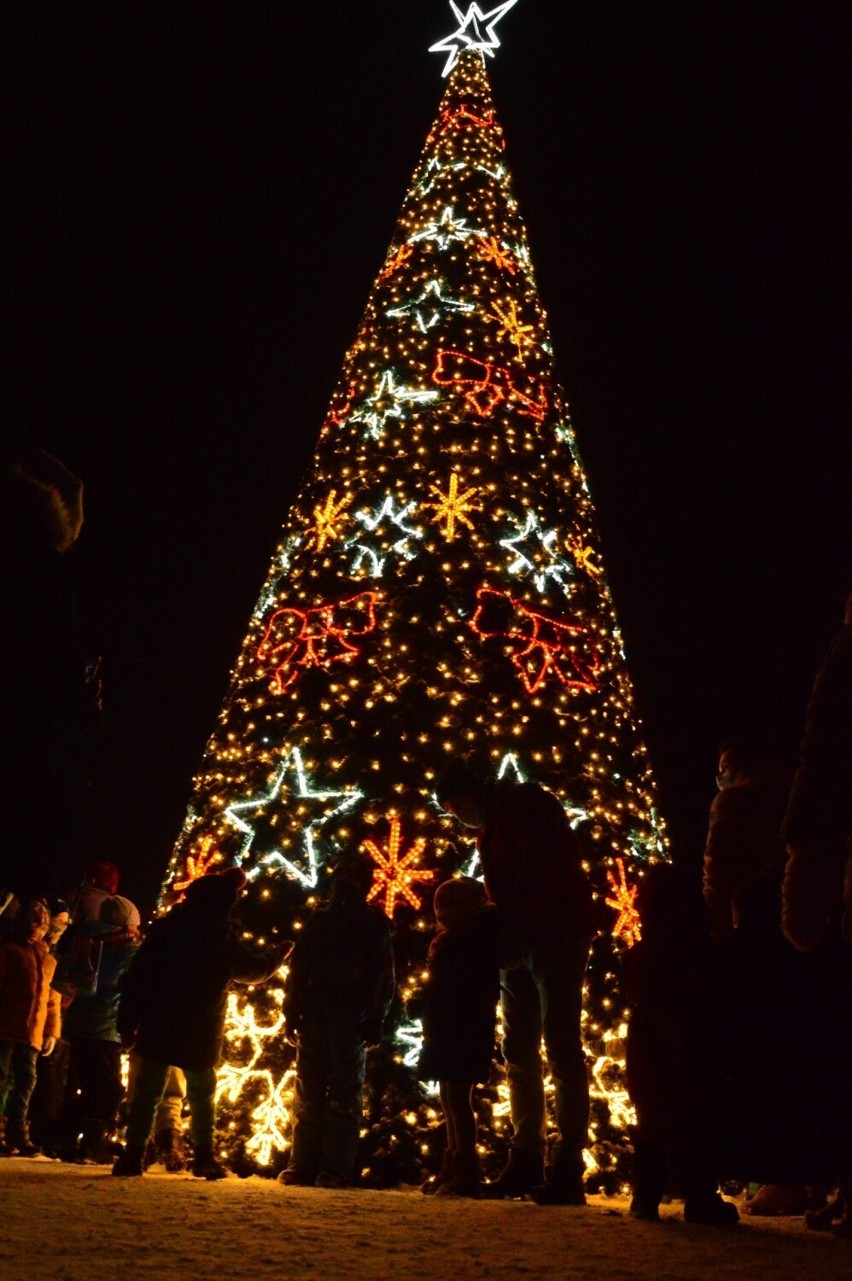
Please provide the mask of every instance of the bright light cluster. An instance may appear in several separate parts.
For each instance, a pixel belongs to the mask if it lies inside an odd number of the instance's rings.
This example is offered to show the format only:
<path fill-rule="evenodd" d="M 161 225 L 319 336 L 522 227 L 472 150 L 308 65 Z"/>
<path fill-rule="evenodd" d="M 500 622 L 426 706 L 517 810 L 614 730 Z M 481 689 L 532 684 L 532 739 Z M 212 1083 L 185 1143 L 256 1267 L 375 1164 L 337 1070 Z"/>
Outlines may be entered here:
<path fill-rule="evenodd" d="M 375 863 L 374 901 L 403 926 L 412 951 L 403 958 L 400 985 L 416 990 L 429 937 L 431 893 L 444 877 L 475 865 L 470 845 L 434 800 L 435 781 L 449 762 L 462 756 L 483 773 L 505 766 L 552 789 L 585 836 L 603 929 L 628 941 L 638 933 L 632 900 L 643 865 L 665 855 L 665 841 L 603 563 L 594 514 L 555 369 L 545 316 L 534 279 L 524 226 L 510 189 L 504 146 L 471 16 L 466 14 L 450 80 L 324 422 L 311 467 L 286 522 L 195 785 L 193 799 L 164 884 L 162 908 L 206 868 L 240 863 L 253 881 L 243 920 L 246 937 L 291 937 L 330 860 L 346 849 L 360 849 Z M 222 1075 L 222 1102 L 234 1106 L 251 1088 L 264 1096 L 251 1113 L 252 1149 L 265 1159 L 287 1139 L 290 1054 L 274 1021 L 258 1029 L 248 1004 L 232 1024 L 252 1054 Z M 623 1014 L 615 966 L 603 962 L 590 980 L 586 1027 L 593 1062 L 607 1057 L 602 1039 Z M 482 38 L 508 5 L 479 16 Z"/>

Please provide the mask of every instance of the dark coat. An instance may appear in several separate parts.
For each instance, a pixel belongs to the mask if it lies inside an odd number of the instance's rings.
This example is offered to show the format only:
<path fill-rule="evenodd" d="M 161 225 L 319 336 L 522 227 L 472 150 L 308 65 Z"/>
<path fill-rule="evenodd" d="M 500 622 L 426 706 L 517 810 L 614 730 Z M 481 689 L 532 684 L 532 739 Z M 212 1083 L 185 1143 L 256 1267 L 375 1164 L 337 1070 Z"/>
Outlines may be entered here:
<path fill-rule="evenodd" d="M 389 921 L 381 910 L 367 904 L 357 896 L 347 897 L 345 893 L 335 895 L 328 904 L 317 909 L 300 932 L 289 962 L 290 969 L 284 1008 L 289 1032 L 298 1032 L 307 1017 L 330 1018 L 338 1024 L 364 1029 L 365 1040 L 377 1040 L 394 993 L 394 970 Z"/>
<path fill-rule="evenodd" d="M 830 920 L 839 917 L 843 902 L 844 874 L 852 831 L 852 626 L 848 625 L 837 636 L 816 679 L 808 708 L 806 730 L 784 824 L 784 835 L 790 850 L 783 888 L 783 918 L 785 935 L 801 950 L 811 950 L 826 936 Z M 852 894 L 852 871 L 850 867 L 849 889 Z"/>
<path fill-rule="evenodd" d="M 553 935 L 592 936 L 592 889 L 582 866 L 582 845 L 557 797 L 538 784 L 502 781 L 486 785 L 485 823 L 479 834 L 478 843 L 488 896 L 499 910 L 509 951 L 524 950 L 536 942 Z"/>
<path fill-rule="evenodd" d="M 154 922 L 122 984 L 117 1023 L 122 1039 L 133 1040 L 139 1056 L 188 1070 L 199 1071 L 217 1066 L 221 1059 L 229 987 L 233 983 L 258 983 L 270 977 L 281 963 L 281 951 L 276 948 L 258 955 L 241 942 L 229 917 L 203 903 L 185 901 Z"/>
<path fill-rule="evenodd" d="M 429 951 L 429 976 L 422 1011 L 424 1045 L 417 1068 L 421 1080 L 486 1083 L 490 1076 L 494 1052 L 496 1009 L 500 990 L 497 915 L 493 907 L 486 906 L 462 925 L 451 930 L 438 930 Z"/>
<path fill-rule="evenodd" d="M 781 832 L 790 784 L 790 772 L 783 761 L 768 759 L 730 786 L 722 789 L 711 803 L 708 834 L 704 854 L 704 894 L 713 935 L 721 937 L 732 929 L 744 927 L 762 932 L 769 928 L 779 931 L 780 888 L 785 862 L 785 852 Z"/>

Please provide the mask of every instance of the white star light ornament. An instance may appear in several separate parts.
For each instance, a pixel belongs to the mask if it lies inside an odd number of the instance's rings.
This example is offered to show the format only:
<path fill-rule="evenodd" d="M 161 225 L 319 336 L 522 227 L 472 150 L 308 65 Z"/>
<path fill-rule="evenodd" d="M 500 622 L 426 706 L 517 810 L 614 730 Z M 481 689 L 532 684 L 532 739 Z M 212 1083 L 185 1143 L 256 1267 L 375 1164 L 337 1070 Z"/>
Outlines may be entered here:
<path fill-rule="evenodd" d="M 363 792 L 354 788 L 339 790 L 314 788 L 308 778 L 299 749 L 294 747 L 284 760 L 268 792 L 225 808 L 225 819 L 243 835 L 242 845 L 235 859 L 236 865 L 241 865 L 248 855 L 255 837 L 255 829 L 242 815 L 246 813 L 255 818 L 260 817 L 268 805 L 278 803 L 285 777 L 291 769 L 295 775 L 296 786 L 288 789 L 287 796 L 293 800 L 309 800 L 317 803 L 317 815 L 306 823 L 303 833 L 306 868 L 301 868 L 289 860 L 278 849 L 263 855 L 256 866 L 248 874 L 248 880 L 254 879 L 263 867 L 272 869 L 283 868 L 288 876 L 299 881 L 307 888 L 315 888 L 319 869 L 315 841 L 321 827 L 331 819 L 348 811 L 363 797 Z"/>
<path fill-rule="evenodd" d="M 444 77 L 448 76 L 457 62 L 459 53 L 465 49 L 476 49 L 491 57 L 500 45 L 495 33 L 496 26 L 506 13 L 516 4 L 518 0 L 507 0 L 484 14 L 477 3 L 470 4 L 466 13 L 452 0 L 450 6 L 459 24 L 458 30 L 431 46 L 429 52 L 446 52 L 449 56 L 442 73 Z"/>

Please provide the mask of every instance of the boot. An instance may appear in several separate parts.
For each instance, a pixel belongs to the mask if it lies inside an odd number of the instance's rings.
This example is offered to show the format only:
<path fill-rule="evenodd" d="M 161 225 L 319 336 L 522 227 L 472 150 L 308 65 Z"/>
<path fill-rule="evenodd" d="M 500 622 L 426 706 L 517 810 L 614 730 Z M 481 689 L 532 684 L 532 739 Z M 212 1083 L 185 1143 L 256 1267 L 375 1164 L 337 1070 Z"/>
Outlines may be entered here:
<path fill-rule="evenodd" d="M 138 1144 L 128 1143 L 116 1160 L 112 1169 L 112 1175 L 118 1177 L 141 1177 L 143 1173 L 143 1165 L 144 1147 Z"/>
<path fill-rule="evenodd" d="M 82 1137 L 79 1148 L 79 1158 L 84 1164 L 103 1165 L 111 1165 L 115 1154 L 108 1136 L 108 1127 L 104 1122 L 96 1120 L 88 1120 L 83 1122 Z"/>
<path fill-rule="evenodd" d="M 453 1152 L 451 1162 L 453 1175 L 436 1190 L 434 1196 L 462 1197 L 479 1200 L 482 1196 L 479 1156 L 474 1149 L 472 1152 Z"/>
<path fill-rule="evenodd" d="M 10 1122 L 7 1117 L 6 1138 L 7 1144 L 14 1154 L 23 1157 L 33 1157 L 41 1155 L 41 1148 L 30 1140 L 28 1123 L 24 1121 L 18 1122 Z"/>
<path fill-rule="evenodd" d="M 227 1178 L 228 1170 L 216 1158 L 211 1144 L 199 1144 L 194 1153 L 191 1168 L 191 1172 L 194 1177 L 201 1178 L 211 1181 Z"/>
<path fill-rule="evenodd" d="M 424 1182 L 419 1190 L 426 1195 L 433 1195 L 444 1185 L 450 1181 L 453 1175 L 453 1153 L 446 1148 L 439 1171 Z"/>
<path fill-rule="evenodd" d="M 183 1151 L 183 1143 L 182 1136 L 176 1129 L 165 1129 L 158 1132 L 154 1137 L 155 1157 L 163 1166 L 168 1173 L 179 1173 L 185 1170 L 186 1162 Z"/>
<path fill-rule="evenodd" d="M 482 1185 L 482 1194 L 486 1199 L 519 1198 L 526 1196 L 534 1187 L 544 1182 L 544 1158 L 541 1154 L 524 1151 L 512 1148 L 510 1152 L 507 1164 L 496 1180 Z"/>
<path fill-rule="evenodd" d="M 315 1186 L 316 1175 L 297 1168 L 289 1166 L 281 1171 L 277 1177 L 277 1182 L 285 1186 Z"/>
<path fill-rule="evenodd" d="M 5 1135 L 7 1123 L 7 1119 L 4 1115 L 0 1115 L 0 1157 L 6 1157 L 12 1155 L 12 1149 L 5 1141 Z"/>
<path fill-rule="evenodd" d="M 530 1192 L 532 1200 L 541 1205 L 560 1205 L 583 1206 L 586 1202 L 581 1164 L 577 1162 L 567 1162 L 546 1166 L 543 1184 L 534 1186 Z"/>
<path fill-rule="evenodd" d="M 686 1198 L 684 1205 L 684 1221 L 708 1226 L 731 1227 L 739 1223 L 739 1213 L 733 1202 L 724 1200 L 718 1192 Z"/>

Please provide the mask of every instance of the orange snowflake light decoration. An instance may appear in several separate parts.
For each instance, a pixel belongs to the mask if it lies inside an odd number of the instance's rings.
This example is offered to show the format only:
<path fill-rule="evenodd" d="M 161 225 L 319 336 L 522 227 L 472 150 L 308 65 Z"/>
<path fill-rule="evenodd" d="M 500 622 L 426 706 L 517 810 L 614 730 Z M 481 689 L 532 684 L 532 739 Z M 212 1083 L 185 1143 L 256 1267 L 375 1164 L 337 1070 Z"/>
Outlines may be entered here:
<path fill-rule="evenodd" d="M 344 498 L 336 502 L 336 491 L 332 489 L 328 495 L 324 506 L 319 505 L 314 509 L 315 525 L 311 535 L 315 544 L 317 552 L 323 552 L 326 543 L 340 539 L 340 522 L 341 514 L 348 505 L 350 499 Z"/>
<path fill-rule="evenodd" d="M 453 540 L 457 530 L 457 524 L 463 524 L 470 529 L 475 528 L 468 516 L 469 512 L 481 510 L 481 506 L 473 502 L 473 498 L 479 494 L 479 490 L 473 487 L 459 492 L 459 475 L 452 471 L 449 481 L 449 488 L 446 494 L 436 485 L 430 485 L 431 492 L 437 496 L 439 502 L 423 504 L 435 512 L 434 522 L 445 524 L 445 537 L 448 542 Z"/>
<path fill-rule="evenodd" d="M 607 869 L 607 879 L 613 892 L 613 897 L 605 898 L 605 903 L 619 913 L 613 928 L 613 935 L 622 939 L 628 948 L 641 939 L 641 919 L 635 904 L 638 888 L 636 884 L 630 885 L 627 880 L 623 859 L 617 857 L 618 880 L 611 869 Z"/>
<path fill-rule="evenodd" d="M 221 854 L 212 848 L 213 844 L 213 836 L 208 836 L 203 839 L 197 856 L 187 855 L 183 879 L 175 881 L 172 888 L 177 893 L 182 896 L 190 884 L 210 871 L 214 864 L 221 861 Z"/>
<path fill-rule="evenodd" d="M 383 907 L 387 916 L 391 918 L 398 896 L 404 899 L 415 909 L 419 908 L 423 898 L 411 889 L 412 883 L 432 881 L 435 872 L 417 866 L 426 844 L 426 837 L 419 837 L 404 855 L 400 857 L 401 836 L 399 816 L 394 815 L 389 823 L 391 828 L 386 853 L 368 838 L 362 843 L 375 864 L 375 879 L 368 896 L 368 902 L 383 896 Z"/>

